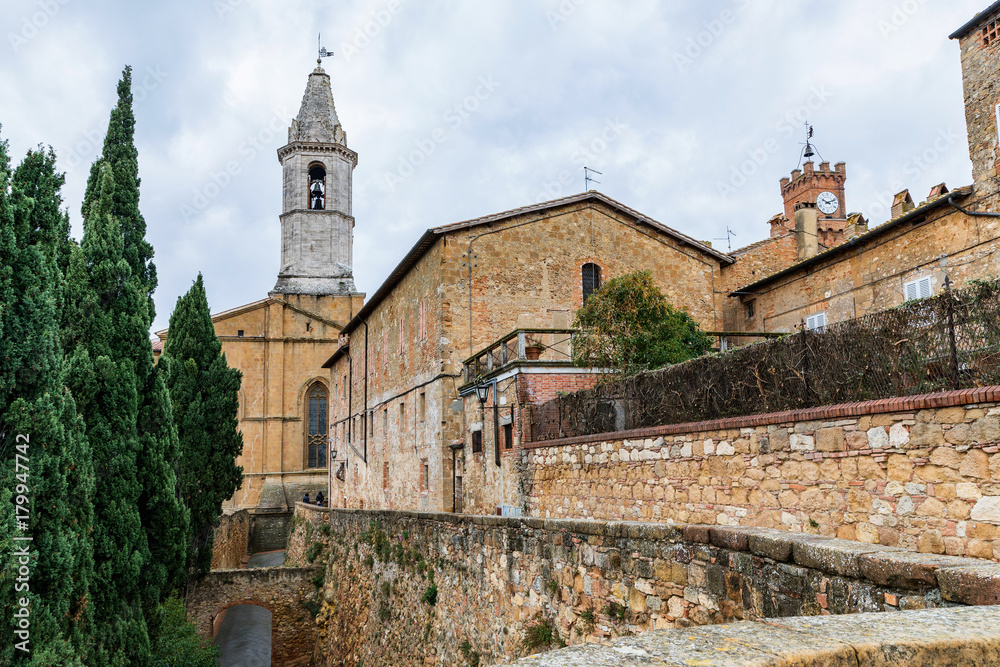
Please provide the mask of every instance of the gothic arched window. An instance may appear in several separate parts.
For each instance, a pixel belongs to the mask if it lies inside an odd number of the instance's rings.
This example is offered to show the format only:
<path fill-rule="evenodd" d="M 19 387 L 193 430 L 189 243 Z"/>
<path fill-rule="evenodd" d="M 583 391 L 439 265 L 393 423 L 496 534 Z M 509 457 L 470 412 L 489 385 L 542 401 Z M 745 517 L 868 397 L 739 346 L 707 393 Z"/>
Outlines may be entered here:
<path fill-rule="evenodd" d="M 590 296 L 601 286 L 601 267 L 593 263 L 588 263 L 582 266 L 582 282 L 583 302 L 585 303 Z"/>
<path fill-rule="evenodd" d="M 312 164 L 309 169 L 309 185 L 308 198 L 310 210 L 325 210 L 325 183 L 326 171 L 322 164 Z"/>
<path fill-rule="evenodd" d="M 326 466 L 327 435 L 328 431 L 327 419 L 328 409 L 328 398 L 326 389 L 322 384 L 318 383 L 311 386 L 307 395 L 307 409 L 308 413 L 307 426 L 307 468 L 321 468 Z"/>

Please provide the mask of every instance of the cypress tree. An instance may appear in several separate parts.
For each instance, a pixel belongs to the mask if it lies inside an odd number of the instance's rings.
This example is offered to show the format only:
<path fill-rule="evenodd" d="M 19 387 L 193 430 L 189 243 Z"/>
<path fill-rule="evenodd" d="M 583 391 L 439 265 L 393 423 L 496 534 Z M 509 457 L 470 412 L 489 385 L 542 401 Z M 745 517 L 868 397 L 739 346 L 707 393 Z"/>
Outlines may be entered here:
<path fill-rule="evenodd" d="M 17 580 L 10 561 L 0 581 L 0 612 L 6 620 L 0 652 L 0 663 L 15 665 L 83 665 L 93 624 L 88 592 L 93 565 L 89 535 L 92 523 L 93 473 L 88 445 L 73 398 L 66 389 L 62 350 L 59 337 L 62 305 L 63 268 L 70 249 L 68 217 L 60 210 L 63 176 L 55 172 L 55 155 L 50 151 L 30 151 L 11 179 L 5 144 L 0 144 L 0 476 L 5 494 L 0 499 L 0 540 L 4 553 L 11 554 L 15 535 L 31 537 L 28 581 Z M 30 653 L 17 650 L 13 621 L 16 600 L 29 600 Z M 25 524 L 16 525 L 9 491 L 13 490 L 29 499 L 30 514 Z M 19 460 L 26 468 L 16 467 L 16 453 L 28 458 Z"/>
<path fill-rule="evenodd" d="M 145 609 L 149 618 L 156 613 L 156 606 L 183 578 L 188 520 L 186 511 L 177 494 L 175 467 L 180 453 L 168 392 L 160 375 L 155 372 L 148 332 L 155 314 L 152 296 L 157 284 L 152 247 L 145 239 L 146 224 L 139 208 L 138 153 L 134 142 L 135 120 L 132 108 L 131 67 L 126 66 L 118 85 L 118 103 L 111 112 L 101 160 L 92 167 L 83 204 L 84 215 L 94 205 L 101 193 L 103 169 L 107 169 L 114 184 L 109 211 L 117 222 L 122 242 L 122 257 L 129 268 L 131 277 L 142 298 L 142 306 L 132 314 L 144 335 L 130 337 L 120 351 L 132 360 L 137 384 L 138 408 L 136 431 L 139 444 L 136 460 L 141 491 L 139 496 L 140 516 L 152 559 L 142 570 L 142 589 Z"/>
<path fill-rule="evenodd" d="M 242 483 L 242 467 L 236 465 L 235 460 L 242 452 L 242 436 L 237 427 L 238 394 L 242 375 L 238 369 L 229 367 L 215 332 L 201 273 L 190 290 L 178 300 L 170 319 L 169 332 L 158 367 L 168 386 L 181 445 L 178 481 L 181 497 L 190 513 L 188 572 L 191 577 L 206 573 L 210 568 L 214 533 L 224 501 L 232 496 Z"/>
<path fill-rule="evenodd" d="M 95 476 L 93 545 L 95 566 L 92 594 L 94 610 L 94 652 L 90 663 L 115 667 L 148 665 L 150 645 L 143 609 L 142 578 L 151 556 L 140 516 L 139 501 L 142 493 L 137 466 L 140 443 L 137 431 L 140 380 L 136 375 L 134 356 L 146 339 L 146 302 L 141 282 L 134 277 L 123 253 L 123 238 L 116 219 L 111 215 L 115 186 L 111 168 L 101 167 L 101 190 L 86 216 L 81 244 L 71 255 L 67 291 L 73 349 L 69 367 L 69 382 L 85 424 L 93 457 Z"/>

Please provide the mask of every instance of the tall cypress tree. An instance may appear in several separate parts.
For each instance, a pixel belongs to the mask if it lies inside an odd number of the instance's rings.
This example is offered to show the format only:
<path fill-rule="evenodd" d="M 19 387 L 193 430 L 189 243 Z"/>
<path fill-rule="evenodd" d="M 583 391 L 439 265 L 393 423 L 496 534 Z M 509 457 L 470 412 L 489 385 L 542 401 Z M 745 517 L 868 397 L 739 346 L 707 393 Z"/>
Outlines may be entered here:
<path fill-rule="evenodd" d="M 70 249 L 68 217 L 60 210 L 63 176 L 55 172 L 55 156 L 52 152 L 30 151 L 11 179 L 5 145 L 0 145 L 0 425 L 0 474 L 5 492 L 14 489 L 31 500 L 29 521 L 17 527 L 20 534 L 31 536 L 30 579 L 15 590 L 13 572 L 6 570 L 0 585 L 0 611 L 6 621 L 14 620 L 14 602 L 22 597 L 30 600 L 30 653 L 17 650 L 13 627 L 5 627 L 0 663 L 16 665 L 82 665 L 87 652 L 92 623 L 89 589 L 93 565 L 89 535 L 92 523 L 93 473 L 89 448 L 73 398 L 66 389 L 60 334 L 63 276 L 62 267 Z M 12 506 L 8 497 L 0 499 L 0 543 L 12 542 Z M 28 437 L 24 451 L 16 451 L 15 433 Z M 26 469 L 15 466 L 15 453 L 26 455 Z"/>
<path fill-rule="evenodd" d="M 170 319 L 169 332 L 158 368 L 165 378 L 172 402 L 181 448 L 178 482 L 182 499 L 190 513 L 188 576 L 202 575 L 210 569 L 214 533 L 224 501 L 232 496 L 242 483 L 242 469 L 234 460 L 242 453 L 243 441 L 237 426 L 238 396 L 242 375 L 238 369 L 229 367 L 215 332 L 201 274 L 187 293 L 178 300 Z"/>
<path fill-rule="evenodd" d="M 115 184 L 110 167 L 101 168 L 101 195 L 93 201 L 84 223 L 84 232 L 80 247 L 71 256 L 67 289 L 72 353 L 69 368 L 69 383 L 84 421 L 93 457 L 96 478 L 93 539 L 95 571 L 91 588 L 94 605 L 94 653 L 90 663 L 118 667 L 148 664 L 150 645 L 143 609 L 142 578 L 151 556 L 138 507 L 142 492 L 137 466 L 140 441 L 137 431 L 140 379 L 136 377 L 135 355 L 146 338 L 146 301 L 141 282 L 134 277 L 123 255 L 123 238 L 118 224 L 112 213 Z"/>
<path fill-rule="evenodd" d="M 185 557 L 185 543 L 188 527 L 187 513 L 177 494 L 175 469 L 179 455 L 179 447 L 168 393 L 160 375 L 155 372 L 148 333 L 144 333 L 141 341 L 132 338 L 121 352 L 131 357 L 137 381 L 138 411 L 136 426 L 139 448 L 136 462 L 141 493 L 139 498 L 140 516 L 152 559 L 142 571 L 142 587 L 145 609 L 151 618 L 157 606 L 173 587 L 182 583 Z M 134 142 L 135 120 L 132 108 L 131 68 L 126 66 L 118 85 L 118 103 L 111 113 L 100 164 L 106 165 L 114 184 L 109 212 L 118 224 L 122 241 L 122 256 L 142 297 L 143 307 L 133 313 L 141 322 L 143 331 L 148 332 L 154 318 L 153 293 L 157 284 L 152 247 L 145 239 L 146 224 L 139 208 L 138 153 Z M 91 171 L 83 204 L 84 215 L 93 206 L 101 192 L 102 167 L 96 162 Z"/>

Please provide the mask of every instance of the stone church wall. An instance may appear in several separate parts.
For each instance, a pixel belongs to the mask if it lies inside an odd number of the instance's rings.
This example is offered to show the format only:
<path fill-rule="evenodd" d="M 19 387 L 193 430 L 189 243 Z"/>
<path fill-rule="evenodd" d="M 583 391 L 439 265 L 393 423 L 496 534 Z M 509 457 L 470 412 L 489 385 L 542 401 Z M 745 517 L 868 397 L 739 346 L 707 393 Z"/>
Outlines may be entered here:
<path fill-rule="evenodd" d="M 524 468 L 527 512 L 535 516 L 755 526 L 818 534 L 936 554 L 964 555 L 987 559 L 1000 559 L 1000 386 L 688 424 L 525 445 L 527 459 Z"/>
<path fill-rule="evenodd" d="M 329 540 L 321 543 L 317 563 L 326 565 L 316 653 L 326 665 L 458 665 L 503 663 L 544 647 L 525 642 L 530 630 L 551 633 L 552 646 L 597 642 L 650 630 L 755 618 L 875 612 L 969 604 L 997 604 L 1000 572 L 993 563 L 946 556 L 921 556 L 899 549 L 771 529 L 459 515 L 386 511 L 325 509 L 297 506 L 299 525 L 314 524 L 305 514 L 315 514 L 321 527 L 329 516 Z"/>

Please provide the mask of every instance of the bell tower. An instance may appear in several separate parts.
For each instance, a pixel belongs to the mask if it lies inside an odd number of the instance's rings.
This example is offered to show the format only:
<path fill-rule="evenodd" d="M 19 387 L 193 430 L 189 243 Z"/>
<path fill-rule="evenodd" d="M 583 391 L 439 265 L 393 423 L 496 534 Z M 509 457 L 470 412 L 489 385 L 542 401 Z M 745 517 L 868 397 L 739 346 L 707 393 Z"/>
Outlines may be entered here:
<path fill-rule="evenodd" d="M 359 156 L 347 147 L 346 135 L 336 113 L 329 76 L 319 64 L 310 74 L 299 112 L 288 129 L 288 143 L 277 151 L 283 170 L 283 209 L 281 215 L 281 262 L 277 281 L 271 296 L 292 295 L 328 296 L 357 294 L 352 271 L 353 257 L 352 177 Z"/>

